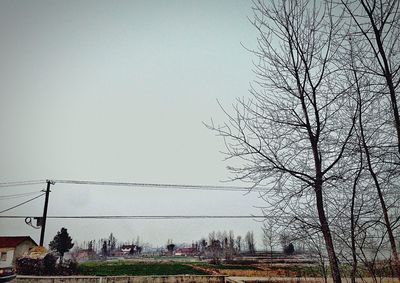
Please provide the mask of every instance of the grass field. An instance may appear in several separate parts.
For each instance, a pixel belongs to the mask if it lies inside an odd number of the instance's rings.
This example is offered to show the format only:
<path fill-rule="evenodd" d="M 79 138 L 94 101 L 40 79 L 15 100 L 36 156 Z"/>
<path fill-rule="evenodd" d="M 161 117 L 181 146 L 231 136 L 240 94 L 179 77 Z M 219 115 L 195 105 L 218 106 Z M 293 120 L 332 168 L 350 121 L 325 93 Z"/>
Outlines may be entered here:
<path fill-rule="evenodd" d="M 190 266 L 185 264 L 177 263 L 154 263 L 140 262 L 118 261 L 113 262 L 89 262 L 83 263 L 79 265 L 79 274 L 82 275 L 113 276 L 122 275 L 138 276 L 157 275 L 178 275 L 182 274 L 201 275 L 205 275 L 209 274 L 201 270 L 197 270 Z"/>
<path fill-rule="evenodd" d="M 116 261 L 97 261 L 87 262 L 79 264 L 79 275 L 116 276 L 122 275 L 135 276 L 168 275 L 182 275 L 186 274 L 193 275 L 215 275 L 238 276 L 251 277 L 256 276 L 263 277 L 267 276 L 274 277 L 300 277 L 305 278 L 322 277 L 320 267 L 317 265 L 287 264 L 276 264 L 254 263 L 250 264 L 238 262 L 232 263 L 224 263 L 215 265 L 205 262 L 199 262 L 188 261 L 190 262 L 162 261 L 114 260 Z M 376 276 L 388 277 L 393 276 L 393 272 L 387 268 L 377 266 Z M 364 266 L 359 266 L 358 271 L 358 275 L 365 277 L 371 277 Z M 350 277 L 350 266 L 344 264 L 341 269 L 344 277 Z"/>
<path fill-rule="evenodd" d="M 260 270 L 258 267 L 250 265 L 229 264 L 218 264 L 202 263 L 197 263 L 194 265 L 208 268 L 220 270 L 227 270 L 231 269 L 240 270 Z"/>
<path fill-rule="evenodd" d="M 180 275 L 184 274 L 197 275 L 201 275 L 218 274 L 230 276 L 266 276 L 271 275 L 278 276 L 316 276 L 314 268 L 303 268 L 295 266 L 284 266 L 286 267 L 271 266 L 232 264 L 220 264 L 214 265 L 206 262 L 186 263 L 182 262 L 132 261 L 94 261 L 79 264 L 79 275 L 111 276 L 127 275 L 134 276 L 163 275 Z"/>

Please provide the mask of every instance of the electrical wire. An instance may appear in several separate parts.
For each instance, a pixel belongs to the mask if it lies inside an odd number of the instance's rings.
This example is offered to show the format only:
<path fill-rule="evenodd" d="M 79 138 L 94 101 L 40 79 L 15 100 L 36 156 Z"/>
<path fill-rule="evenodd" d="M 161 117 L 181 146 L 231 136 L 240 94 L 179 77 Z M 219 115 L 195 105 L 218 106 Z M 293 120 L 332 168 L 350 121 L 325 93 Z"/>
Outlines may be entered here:
<path fill-rule="evenodd" d="M 27 181 L 5 182 L 0 182 L 0 187 L 10 187 L 32 185 L 41 184 L 45 184 L 46 182 L 50 182 L 54 185 L 55 183 L 59 183 L 81 185 L 90 185 L 113 186 L 138 187 L 155 188 L 180 189 L 197 190 L 207 190 L 230 191 L 242 191 L 246 192 L 255 191 L 263 191 L 260 187 L 252 188 L 248 187 L 232 186 L 208 185 L 199 185 L 177 184 L 153 183 L 131 182 L 121 182 L 99 181 L 75 180 L 59 180 L 33 180 Z"/>
<path fill-rule="evenodd" d="M 36 199 L 44 195 L 46 193 L 42 193 L 44 194 L 41 194 L 35 197 L 23 202 L 11 207 L 4 210 L 0 211 L 0 213 L 3 213 L 18 207 L 23 205 Z"/>
<path fill-rule="evenodd" d="M 0 200 L 5 200 L 19 198 L 31 195 L 36 194 L 42 191 L 35 191 L 33 192 L 21 193 L 17 194 L 5 195 L 0 195 Z"/>
<path fill-rule="evenodd" d="M 177 184 L 150 183 L 126 182 L 119 182 L 97 181 L 73 180 L 51 180 L 55 183 L 59 183 L 81 185 L 90 185 L 113 186 L 119 186 L 134 187 L 157 188 L 177 189 L 198 190 L 207 190 L 230 191 L 243 191 L 247 192 L 254 191 L 263 191 L 260 187 L 252 188 L 243 187 L 235 186 L 222 186 L 214 185 L 216 186 L 208 185 L 199 185 Z"/>
<path fill-rule="evenodd" d="M 79 185 L 111 186 L 136 187 L 144 188 L 169 189 L 194 190 L 221 191 L 244 192 L 248 193 L 253 192 L 259 192 L 265 194 L 276 195 L 276 192 L 265 187 L 257 186 L 253 187 L 251 186 L 247 187 L 241 186 L 234 186 L 212 185 L 201 185 L 179 184 L 153 183 L 131 182 L 124 182 L 102 181 L 73 180 L 59 180 L 56 179 L 52 180 L 46 180 L 54 184 L 59 183 Z M 386 192 L 385 195 L 397 195 L 397 192 Z"/>
<path fill-rule="evenodd" d="M 0 187 L 23 186 L 27 185 L 44 184 L 49 182 L 53 185 L 57 183 L 80 185 L 110 186 L 138 187 L 141 188 L 153 188 L 160 189 L 158 188 L 169 189 L 194 190 L 221 191 L 229 191 L 244 192 L 248 193 L 253 192 L 261 192 L 264 194 L 269 193 L 267 194 L 276 195 L 273 191 L 267 189 L 259 186 L 254 187 L 232 186 L 210 185 L 200 185 L 178 184 L 154 183 L 130 182 L 97 181 L 77 180 L 69 180 L 55 179 L 53 180 L 34 180 L 26 181 L 10 182 L 6 182 L 0 183 Z M 396 194 L 396 192 L 387 192 L 386 195 L 391 195 Z"/>
<path fill-rule="evenodd" d="M 0 182 L 0 187 L 10 187 L 21 186 L 34 185 L 39 184 L 43 184 L 47 181 L 45 180 L 27 180 L 29 181 L 24 181 L 6 182 Z"/>
<path fill-rule="evenodd" d="M 142 219 L 149 220 L 168 220 L 191 219 L 284 219 L 293 220 L 299 217 L 295 217 L 290 215 L 277 215 L 273 216 L 259 215 L 72 215 L 68 216 L 58 215 L 54 215 L 52 216 L 47 216 L 48 219 L 75 219 L 108 220 L 121 220 L 125 219 L 138 220 Z M 12 215 L 0 215 L 0 219 L 24 219 L 28 217 L 36 217 L 34 216 Z M 318 216 L 303 216 L 302 219 L 309 219 L 318 220 Z M 347 219 L 349 218 L 343 217 L 341 219 Z M 361 217 L 364 219 L 370 219 L 365 217 Z"/>
<path fill-rule="evenodd" d="M 119 219 L 176 219 L 246 219 L 261 218 L 265 218 L 265 216 L 259 215 L 121 215 L 105 215 L 103 216 L 47 216 L 46 219 L 114 219 L 112 220 Z M 0 218 L 18 219 L 22 218 L 26 218 L 28 216 L 0 216 Z"/>
<path fill-rule="evenodd" d="M 136 187 L 145 188 L 156 188 L 171 189 L 194 190 L 223 191 L 250 192 L 261 192 L 264 194 L 268 193 L 274 195 L 275 195 L 273 191 L 267 189 L 259 186 L 254 187 L 232 186 L 210 185 L 200 185 L 178 184 L 153 183 L 131 182 L 123 182 L 101 181 L 73 180 L 64 180 L 60 179 L 50 180 L 43 180 L 15 181 L 17 182 L 0 182 L 0 187 L 8 187 L 21 186 L 41 184 L 45 184 L 49 182 L 53 185 L 57 183 L 80 185 L 112 186 Z M 386 192 L 387 195 L 393 195 L 398 194 L 395 192 Z"/>

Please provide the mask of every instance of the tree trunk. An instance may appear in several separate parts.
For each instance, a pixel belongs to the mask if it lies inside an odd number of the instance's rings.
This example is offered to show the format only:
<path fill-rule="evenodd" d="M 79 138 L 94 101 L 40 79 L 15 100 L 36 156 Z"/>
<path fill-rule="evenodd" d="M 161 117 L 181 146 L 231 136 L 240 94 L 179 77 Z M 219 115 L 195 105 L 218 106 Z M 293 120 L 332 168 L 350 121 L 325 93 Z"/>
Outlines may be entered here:
<path fill-rule="evenodd" d="M 396 245 L 396 243 L 390 221 L 386 204 L 382 194 L 380 186 L 378 184 L 377 190 L 382 209 L 383 214 L 390 244 L 394 263 L 394 267 L 396 275 L 399 281 L 400 281 L 400 263 Z M 375 180 L 376 179 L 376 175 L 374 179 Z"/>
<path fill-rule="evenodd" d="M 383 46 L 383 41 L 381 33 L 379 29 L 378 29 L 372 16 L 372 11 L 369 11 L 365 8 L 367 10 L 373 29 L 377 46 L 383 62 L 383 71 L 384 75 L 390 95 L 390 100 L 392 108 L 392 112 L 394 117 L 395 123 L 395 127 L 397 135 L 397 145 L 398 151 L 400 154 L 400 119 L 395 88 L 393 81 L 393 75 L 390 68 L 387 56 L 385 50 Z M 377 190 L 379 198 L 381 205 L 386 227 L 387 227 L 388 236 L 392 252 L 394 262 L 394 266 L 396 274 L 400 282 L 400 262 L 394 237 L 388 214 L 387 207 L 384 200 L 381 189 L 377 180 L 377 176 L 372 172 L 371 173 L 377 186 Z M 372 168 L 369 161 L 369 168 Z M 364 8 L 366 6 L 363 4 Z M 369 157 L 367 154 L 367 158 Z"/>
<path fill-rule="evenodd" d="M 394 263 L 394 267 L 396 275 L 400 282 L 400 262 L 397 250 L 396 242 L 394 236 L 392 228 L 389 217 L 388 212 L 387 206 L 383 195 L 381 185 L 379 182 L 378 177 L 372 165 L 371 154 L 365 138 L 364 131 L 362 124 L 360 124 L 360 129 L 362 140 L 363 146 L 365 151 L 367 163 L 368 165 L 368 169 L 373 180 L 379 199 L 381 206 L 385 224 L 387 231 Z"/>
<path fill-rule="evenodd" d="M 351 281 L 352 283 L 356 283 L 356 278 L 355 280 L 357 269 L 357 260 L 356 247 L 355 228 L 355 223 L 354 210 L 355 206 L 356 190 L 356 181 L 353 186 L 352 198 L 351 203 L 351 240 L 352 258 L 352 262 Z"/>
<path fill-rule="evenodd" d="M 317 184 L 315 189 L 317 206 L 318 215 L 327 251 L 333 280 L 336 283 L 341 283 L 341 278 L 340 271 L 337 258 L 335 252 L 332 238 L 328 222 L 327 221 L 324 209 L 322 190 L 322 180 L 321 183 Z"/>

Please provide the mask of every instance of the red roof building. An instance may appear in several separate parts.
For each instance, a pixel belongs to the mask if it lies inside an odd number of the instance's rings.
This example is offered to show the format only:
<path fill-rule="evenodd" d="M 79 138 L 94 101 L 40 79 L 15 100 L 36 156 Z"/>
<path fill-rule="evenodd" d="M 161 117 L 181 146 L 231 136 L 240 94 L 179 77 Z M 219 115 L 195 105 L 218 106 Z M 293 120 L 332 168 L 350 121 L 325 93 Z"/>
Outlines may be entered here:
<path fill-rule="evenodd" d="M 191 247 L 187 247 L 185 248 L 179 248 L 175 250 L 175 255 L 178 256 L 188 256 L 192 255 L 192 256 L 197 254 L 197 249 L 193 247 L 189 248 Z"/>
<path fill-rule="evenodd" d="M 29 252 L 30 248 L 37 246 L 37 244 L 31 237 L 27 236 L 0 236 L 0 267 L 6 267 L 10 266 L 14 264 L 16 259 Z"/>
<path fill-rule="evenodd" d="M 0 236 L 0 248 L 9 248 L 11 247 L 15 248 L 19 245 L 25 241 L 31 241 L 36 247 L 37 245 L 36 243 L 31 237 L 27 236 Z"/>

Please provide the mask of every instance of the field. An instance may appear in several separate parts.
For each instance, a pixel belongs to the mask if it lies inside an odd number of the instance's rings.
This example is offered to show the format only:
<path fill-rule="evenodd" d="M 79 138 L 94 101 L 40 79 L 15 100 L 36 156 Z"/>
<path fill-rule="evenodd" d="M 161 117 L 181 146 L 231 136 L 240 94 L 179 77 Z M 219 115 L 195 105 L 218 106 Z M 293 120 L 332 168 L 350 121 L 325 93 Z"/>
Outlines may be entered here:
<path fill-rule="evenodd" d="M 206 272 L 210 274 L 219 275 L 233 276 L 246 277 L 300 277 L 305 278 L 316 277 L 320 277 L 319 271 L 317 266 L 309 266 L 277 264 L 272 265 L 263 263 L 250 263 L 222 264 L 216 265 L 205 263 L 197 263 L 193 265 L 197 268 L 202 268 Z"/>
<path fill-rule="evenodd" d="M 197 275 L 216 275 L 239 276 L 275 276 L 280 277 L 284 276 L 301 277 L 309 277 L 318 276 L 318 272 L 313 267 L 301 267 L 290 265 L 274 265 L 272 266 L 267 264 L 242 262 L 218 264 L 216 265 L 205 262 L 193 261 L 156 260 L 125 260 L 103 261 L 92 261 L 79 264 L 79 275 L 86 275 L 110 276 L 125 275 L 137 276 L 158 275 L 180 275 L 184 274 Z"/>
<path fill-rule="evenodd" d="M 317 264 L 304 260 L 294 258 L 290 261 L 281 261 L 273 263 L 267 262 L 263 258 L 241 259 L 216 265 L 193 258 L 159 258 L 147 259 L 135 259 L 104 261 L 92 261 L 79 264 L 79 275 L 115 276 L 121 275 L 138 276 L 165 275 L 218 275 L 248 277 L 279 277 L 302 278 L 318 278 L 322 277 L 320 268 Z M 376 269 L 376 275 L 379 277 L 392 277 L 393 271 L 381 267 Z M 350 277 L 350 266 L 344 264 L 341 269 L 344 277 Z M 365 277 L 370 277 L 365 267 L 359 266 L 358 271 L 358 275 Z"/>
<path fill-rule="evenodd" d="M 182 274 L 199 275 L 205 275 L 209 274 L 202 270 L 193 268 L 193 267 L 187 264 L 179 263 L 147 262 L 118 261 L 117 261 L 112 261 L 108 262 L 89 262 L 83 263 L 79 265 L 79 274 L 82 275 L 113 276 L 122 275 L 141 276 L 154 275 L 178 275 Z"/>

